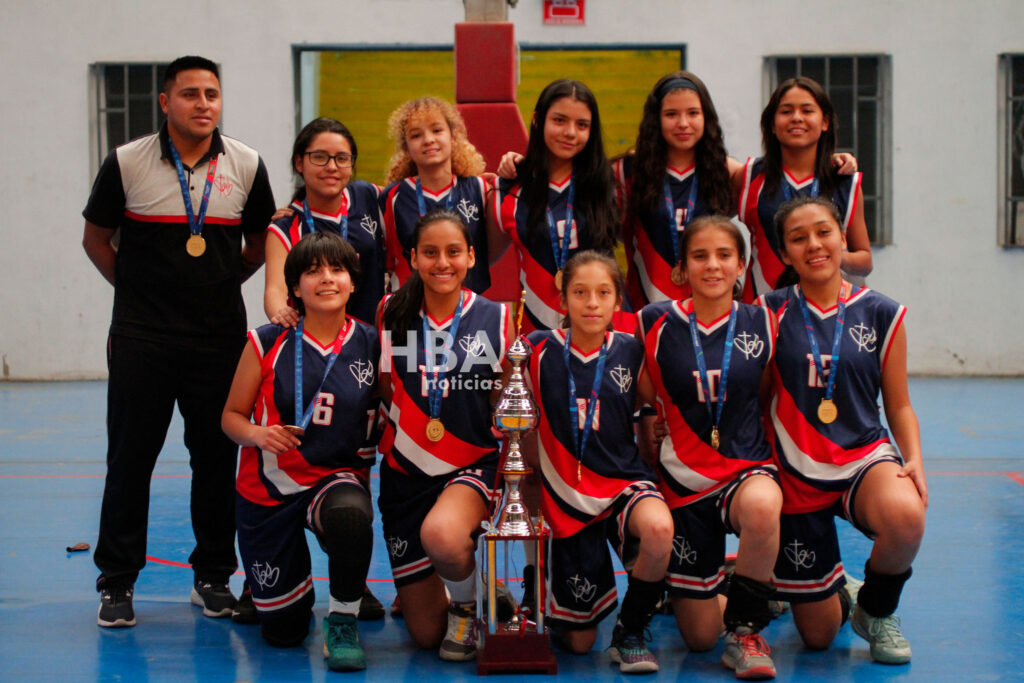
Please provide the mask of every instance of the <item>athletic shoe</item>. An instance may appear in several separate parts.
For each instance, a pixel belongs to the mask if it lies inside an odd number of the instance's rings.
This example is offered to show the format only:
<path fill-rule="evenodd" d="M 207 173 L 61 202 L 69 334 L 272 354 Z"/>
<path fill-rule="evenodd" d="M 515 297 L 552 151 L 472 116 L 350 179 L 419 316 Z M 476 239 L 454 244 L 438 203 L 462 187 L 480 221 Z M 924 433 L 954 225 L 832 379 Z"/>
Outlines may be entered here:
<path fill-rule="evenodd" d="M 475 605 L 473 604 L 463 606 L 451 604 L 448 611 L 448 622 L 447 631 L 439 651 L 440 658 L 447 661 L 468 661 L 475 658 L 477 647 L 477 623 Z"/>
<path fill-rule="evenodd" d="M 216 618 L 231 617 L 237 602 L 226 583 L 219 583 L 203 582 L 196 580 L 191 593 L 190 600 L 192 604 L 203 608 L 203 614 L 208 617 Z"/>
<path fill-rule="evenodd" d="M 385 609 L 381 602 L 373 594 L 365 583 L 358 614 L 358 619 L 362 621 L 374 621 L 383 619 L 385 616 Z"/>
<path fill-rule="evenodd" d="M 647 648 L 646 641 L 650 638 L 643 632 L 629 632 L 618 622 L 614 628 L 609 652 L 612 661 L 618 663 L 621 673 L 649 673 L 659 671 L 659 666 L 654 654 Z"/>
<path fill-rule="evenodd" d="M 367 665 L 365 653 L 359 642 L 357 622 L 357 618 L 353 615 L 337 613 L 331 613 L 323 621 L 324 642 L 323 651 L 330 669 L 336 671 L 355 671 L 365 669 Z"/>
<path fill-rule="evenodd" d="M 536 592 L 536 567 L 532 565 L 525 565 L 523 572 L 523 596 L 520 602 L 520 607 L 523 612 L 528 614 L 529 618 L 535 621 L 537 617 Z"/>
<path fill-rule="evenodd" d="M 843 575 L 844 575 L 846 582 L 844 587 L 851 600 L 851 605 L 855 605 L 859 591 L 863 585 L 864 581 L 856 578 L 850 574 L 844 569 Z"/>
<path fill-rule="evenodd" d="M 136 623 L 132 602 L 133 594 L 133 586 L 121 588 L 104 588 L 101 592 L 101 601 L 97 616 L 97 622 L 99 626 L 109 628 L 134 627 Z"/>
<path fill-rule="evenodd" d="M 761 680 L 774 678 L 777 673 L 770 655 L 770 649 L 766 642 L 759 634 L 750 632 L 745 628 L 741 627 L 735 632 L 727 632 L 725 636 L 725 647 L 721 661 L 728 668 L 734 670 L 736 677 L 745 680 Z"/>
<path fill-rule="evenodd" d="M 403 614 L 401 602 L 400 597 L 396 595 L 396 597 L 391 606 L 389 612 L 392 618 L 402 618 Z"/>
<path fill-rule="evenodd" d="M 872 659 L 878 662 L 888 664 L 905 664 L 911 660 L 911 649 L 909 644 L 902 634 L 900 628 L 900 619 L 894 614 L 884 617 L 872 617 L 858 605 L 854 609 L 850 620 L 853 630 L 870 644 L 870 652 Z"/>
<path fill-rule="evenodd" d="M 259 623 L 259 616 L 253 601 L 252 593 L 248 584 L 244 584 L 243 590 L 232 611 L 231 618 L 235 623 L 251 625 Z"/>
<path fill-rule="evenodd" d="M 503 581 L 498 580 L 496 585 L 497 603 L 497 618 L 499 622 L 504 622 L 510 620 L 516 613 L 518 606 L 508 586 Z M 486 609 L 487 602 L 485 598 L 484 604 Z"/>

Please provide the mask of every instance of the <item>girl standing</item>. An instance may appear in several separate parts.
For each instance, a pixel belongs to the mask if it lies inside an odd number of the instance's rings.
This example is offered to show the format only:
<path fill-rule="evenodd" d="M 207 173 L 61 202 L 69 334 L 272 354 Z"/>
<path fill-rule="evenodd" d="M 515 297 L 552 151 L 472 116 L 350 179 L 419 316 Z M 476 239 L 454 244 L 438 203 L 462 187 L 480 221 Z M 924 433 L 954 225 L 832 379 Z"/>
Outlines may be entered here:
<path fill-rule="evenodd" d="M 784 497 L 779 557 L 775 568 L 776 586 L 793 605 L 794 620 L 805 643 L 812 648 L 827 648 L 849 611 L 836 593 L 844 583 L 834 518 L 841 515 L 874 541 L 851 620 L 854 630 L 869 642 L 872 659 L 894 665 L 909 662 L 912 653 L 894 614 L 923 535 L 928 495 L 922 460 L 918 420 L 910 403 L 907 384 L 904 307 L 876 292 L 844 281 L 841 271 L 847 244 L 840 212 L 823 197 L 800 197 L 783 204 L 775 220 L 783 261 L 792 268 L 799 283 L 764 295 L 763 302 L 778 315 L 779 329 L 770 414 Z M 899 453 L 881 423 L 877 402 L 879 392 Z"/>
<path fill-rule="evenodd" d="M 364 322 L 372 323 L 374 312 L 384 293 L 384 236 L 383 219 L 378 203 L 380 188 L 364 181 L 353 180 L 357 150 L 353 136 L 343 124 L 331 118 L 318 118 L 307 124 L 298 135 L 293 145 L 292 170 L 301 181 L 286 215 L 273 221 L 268 228 L 264 305 L 266 314 L 271 322 L 292 328 L 298 321 L 299 312 L 288 302 L 293 295 L 285 282 L 283 264 L 288 253 L 302 236 L 315 232 L 329 232 L 339 235 L 353 246 L 359 256 L 362 279 L 360 286 L 352 295 L 347 307 L 349 314 Z"/>
<path fill-rule="evenodd" d="M 581 82 L 563 79 L 552 82 L 540 94 L 531 121 L 526 155 L 516 164 L 515 183 L 503 191 L 499 222 L 505 234 L 495 256 L 499 258 L 511 239 L 519 254 L 521 263 L 520 280 L 526 295 L 524 330 L 560 328 L 562 313 L 559 307 L 565 266 L 571 256 L 578 251 L 592 249 L 611 254 L 616 244 L 619 222 L 615 204 L 613 175 L 604 153 L 598 107 L 593 93 Z M 621 313 L 615 317 L 625 326 L 616 328 L 633 330 Z"/>
<path fill-rule="evenodd" d="M 488 222 L 487 196 L 492 184 L 480 175 L 484 170 L 484 160 L 468 139 L 465 124 L 457 111 L 450 103 L 436 97 L 424 97 L 406 102 L 393 112 L 388 120 L 389 136 L 395 140 L 395 152 L 391 159 L 386 179 L 387 186 L 380 200 L 388 233 L 387 267 L 392 279 L 392 291 L 396 290 L 411 275 L 410 254 L 414 246 L 413 233 L 418 220 L 429 211 L 440 208 L 456 213 L 467 226 L 477 262 L 469 271 L 464 285 L 474 292 L 482 293 L 490 287 L 489 234 L 497 231 L 496 224 Z"/>
<path fill-rule="evenodd" d="M 775 288 L 778 278 L 784 269 L 781 244 L 777 241 L 773 218 L 782 203 L 799 195 L 821 196 L 830 200 L 839 210 L 841 227 L 846 234 L 848 250 L 842 256 L 842 269 L 851 275 L 864 276 L 873 270 L 870 243 L 865 222 L 860 172 L 849 176 L 837 176 L 832 166 L 838 120 L 831 102 L 819 83 L 805 77 L 796 77 L 782 82 L 774 92 L 761 117 L 764 157 L 748 160 L 734 181 L 740 189 L 739 216 L 751 232 L 752 249 L 751 270 L 744 293 L 744 300 L 748 301 Z"/>
<path fill-rule="evenodd" d="M 377 330 L 349 316 L 346 308 L 360 275 L 359 260 L 351 245 L 332 233 L 316 232 L 299 241 L 285 259 L 283 275 L 299 316 L 293 329 L 272 323 L 250 331 L 222 416 L 222 428 L 242 449 L 237 477 L 238 544 L 265 640 L 275 647 L 299 646 L 308 633 L 314 598 L 309 552 L 303 530 L 309 528 L 316 536 L 329 559 L 330 609 L 323 623 L 325 655 L 332 670 L 366 669 L 366 656 L 358 640 L 357 617 L 372 550 L 372 507 L 369 491 L 369 469 L 375 460 L 376 365 L 379 349 Z"/>
<path fill-rule="evenodd" d="M 623 300 L 624 286 L 618 265 L 611 257 L 592 251 L 580 251 L 565 264 L 560 301 L 567 314 L 568 329 L 535 331 L 526 337 L 532 348 L 529 379 L 537 398 L 540 418 L 538 443 L 542 486 L 542 511 L 552 530 L 550 561 L 551 623 L 563 645 L 574 653 L 588 653 L 596 639 L 598 622 L 613 611 L 617 603 L 614 575 L 607 542 L 611 542 L 631 575 L 612 638 L 610 653 L 625 674 L 658 671 L 658 662 L 646 645 L 644 633 L 660 596 L 671 547 L 672 518 L 654 482 L 654 472 L 642 459 L 634 441 L 633 414 L 636 407 L 637 381 L 643 366 L 643 346 L 630 335 L 610 330 L 613 316 Z"/>
<path fill-rule="evenodd" d="M 413 271 L 402 287 L 382 304 L 382 383 L 388 417 L 380 449 L 383 456 L 379 505 L 393 573 L 407 628 L 420 648 L 440 647 L 440 658 L 457 662 L 472 659 L 476 655 L 475 582 L 474 538 L 497 496 L 498 440 L 490 429 L 492 396 L 500 387 L 501 366 L 513 327 L 507 306 L 486 300 L 462 285 L 476 260 L 468 228 L 454 211 L 436 210 L 420 218 L 413 233 L 410 263 Z"/>
<path fill-rule="evenodd" d="M 771 620 L 772 571 L 778 551 L 782 496 L 761 421 L 760 389 L 769 376 L 765 371 L 773 354 L 774 322 L 767 309 L 734 302 L 745 263 L 744 242 L 738 228 L 724 215 L 698 217 L 679 237 L 683 257 L 677 269 L 693 292 L 689 299 L 649 304 L 639 313 L 649 372 L 640 380 L 643 400 L 656 405 L 668 428 L 658 455 L 660 489 L 672 511 L 676 533 L 666 581 L 678 627 L 691 651 L 711 650 L 725 626 L 727 644 L 721 661 L 740 678 L 770 678 L 776 675 L 769 648 L 759 633 Z M 729 583 L 724 612 L 717 598 L 724 586 L 725 537 L 730 531 L 740 537 L 735 573 Z"/>

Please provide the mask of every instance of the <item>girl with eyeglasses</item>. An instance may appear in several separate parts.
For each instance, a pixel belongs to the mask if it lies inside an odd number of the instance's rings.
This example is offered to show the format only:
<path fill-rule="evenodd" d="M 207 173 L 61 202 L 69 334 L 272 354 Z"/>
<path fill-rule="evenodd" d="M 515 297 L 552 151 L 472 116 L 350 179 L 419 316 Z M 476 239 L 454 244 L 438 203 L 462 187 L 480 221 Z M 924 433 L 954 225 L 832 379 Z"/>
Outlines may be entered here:
<path fill-rule="evenodd" d="M 283 266 L 287 254 L 302 236 L 315 232 L 331 232 L 339 235 L 353 246 L 357 254 L 363 275 L 360 287 L 352 294 L 348 309 L 350 314 L 361 321 L 372 323 L 377 304 L 383 298 L 385 286 L 384 256 L 385 250 L 383 218 L 378 203 L 381 188 L 365 181 L 353 180 L 357 150 L 353 136 L 343 124 L 331 118 L 317 118 L 304 127 L 294 142 L 291 163 L 299 183 L 287 214 L 274 220 L 268 228 L 266 244 L 266 280 L 264 298 L 265 312 L 272 323 L 292 327 L 298 322 L 299 313 L 290 301 L 290 293 L 285 283 Z"/>

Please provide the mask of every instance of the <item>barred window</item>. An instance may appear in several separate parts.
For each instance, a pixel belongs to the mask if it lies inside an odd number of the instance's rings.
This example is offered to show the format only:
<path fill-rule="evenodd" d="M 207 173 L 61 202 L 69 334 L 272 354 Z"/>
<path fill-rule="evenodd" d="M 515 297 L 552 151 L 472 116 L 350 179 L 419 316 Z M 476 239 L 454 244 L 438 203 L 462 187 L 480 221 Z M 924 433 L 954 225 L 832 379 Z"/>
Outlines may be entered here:
<path fill-rule="evenodd" d="M 999 72 L 1001 102 L 998 109 L 1000 118 L 999 132 L 1000 178 L 999 236 L 998 243 L 1002 246 L 1024 246 L 1024 54 L 1007 55 L 1001 55 Z"/>
<path fill-rule="evenodd" d="M 91 66 L 95 92 L 95 146 L 97 166 L 115 147 L 135 138 L 155 132 L 163 121 L 163 114 L 159 105 L 159 95 L 163 88 L 164 76 L 168 63 L 98 63 Z"/>
<path fill-rule="evenodd" d="M 765 102 L 780 82 L 792 77 L 801 76 L 812 78 L 823 86 L 834 106 L 838 119 L 837 151 L 852 153 L 857 157 L 859 170 L 863 173 L 862 184 L 865 220 L 872 245 L 884 245 L 892 242 L 891 223 L 891 59 L 885 55 L 815 55 L 811 56 L 774 56 L 766 59 L 768 89 L 765 98 Z"/>

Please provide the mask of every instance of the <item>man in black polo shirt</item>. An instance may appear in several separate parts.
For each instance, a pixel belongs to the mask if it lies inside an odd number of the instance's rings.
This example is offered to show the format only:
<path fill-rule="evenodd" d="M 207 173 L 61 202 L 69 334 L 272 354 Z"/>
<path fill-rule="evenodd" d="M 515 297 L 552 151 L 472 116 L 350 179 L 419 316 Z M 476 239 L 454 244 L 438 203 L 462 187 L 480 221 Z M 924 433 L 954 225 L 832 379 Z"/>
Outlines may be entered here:
<path fill-rule="evenodd" d="M 159 132 L 119 146 L 104 160 L 85 208 L 84 250 L 102 275 L 114 285 L 114 304 L 108 344 L 107 471 L 95 561 L 101 572 L 96 585 L 102 596 L 97 622 L 104 627 L 134 626 L 133 585 L 145 562 L 150 478 L 176 403 L 185 423 L 184 439 L 192 469 L 191 514 L 196 546 L 189 559 L 195 573 L 191 601 L 212 617 L 230 616 L 236 602 L 226 583 L 238 565 L 234 550 L 236 446 L 221 432 L 220 417 L 245 338 L 246 320 L 240 284 L 264 262 L 264 231 L 275 208 L 266 168 L 255 151 L 217 131 L 221 108 L 219 72 L 212 60 L 183 56 L 169 65 L 160 104 L 168 119 Z M 117 247 L 112 241 L 119 228 Z"/>

